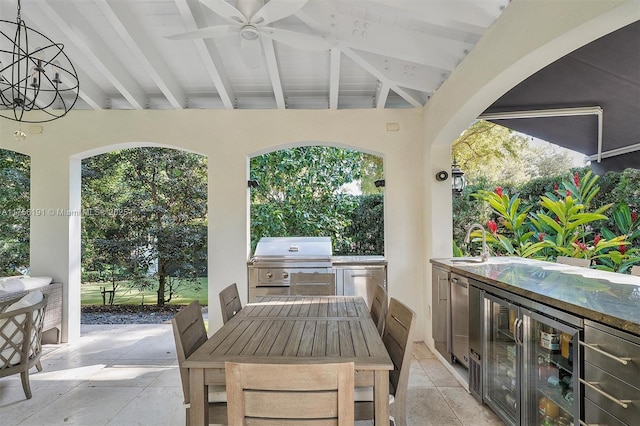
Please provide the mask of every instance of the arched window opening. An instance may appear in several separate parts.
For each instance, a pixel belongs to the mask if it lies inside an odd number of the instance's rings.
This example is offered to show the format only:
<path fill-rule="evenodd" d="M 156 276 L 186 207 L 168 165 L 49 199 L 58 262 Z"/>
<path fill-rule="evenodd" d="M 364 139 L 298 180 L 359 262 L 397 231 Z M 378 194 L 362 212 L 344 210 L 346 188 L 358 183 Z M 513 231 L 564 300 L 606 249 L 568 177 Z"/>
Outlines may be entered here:
<path fill-rule="evenodd" d="M 31 215 L 30 204 L 30 157 L 10 150 L 0 149 L 0 193 L 0 204 L 1 208 L 0 215 L 0 276 L 10 276 L 28 273 L 30 264 L 30 219 Z"/>
<path fill-rule="evenodd" d="M 82 160 L 82 304 L 151 304 L 162 305 L 170 303 L 186 304 L 195 299 L 207 305 L 207 158 L 197 154 L 165 148 L 150 147 L 119 150 Z"/>
<path fill-rule="evenodd" d="M 250 158 L 251 197 L 251 224 L 250 231 L 252 253 L 260 237 L 309 236 L 328 236 L 332 238 L 333 251 L 334 255 L 384 255 L 384 179 L 382 158 L 374 155 L 342 148 L 319 146 L 305 146 L 279 150 Z"/>

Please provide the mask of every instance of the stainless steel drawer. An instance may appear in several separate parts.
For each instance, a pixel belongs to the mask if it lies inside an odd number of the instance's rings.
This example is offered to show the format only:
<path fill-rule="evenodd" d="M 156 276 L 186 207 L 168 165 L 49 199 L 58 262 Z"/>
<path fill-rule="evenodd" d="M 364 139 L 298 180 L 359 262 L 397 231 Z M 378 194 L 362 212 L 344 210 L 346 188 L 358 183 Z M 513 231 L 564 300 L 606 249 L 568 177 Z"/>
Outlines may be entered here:
<path fill-rule="evenodd" d="M 596 425 L 619 426 L 628 426 L 599 406 L 595 404 L 591 401 L 585 397 L 584 402 L 585 417 L 584 422 L 588 425 Z"/>
<path fill-rule="evenodd" d="M 640 389 L 634 387 L 614 376 L 602 370 L 591 363 L 585 362 L 584 369 L 584 381 L 581 380 L 584 386 L 584 392 L 585 398 L 590 400 L 625 423 L 632 425 L 637 425 L 640 419 Z"/>
<path fill-rule="evenodd" d="M 589 326 L 585 325 L 584 338 L 584 360 L 599 367 L 599 368 L 639 389 L 640 387 L 640 345 L 618 336 L 611 334 L 616 333 L 624 336 L 625 334 L 616 330 L 611 330 L 611 333 Z"/>

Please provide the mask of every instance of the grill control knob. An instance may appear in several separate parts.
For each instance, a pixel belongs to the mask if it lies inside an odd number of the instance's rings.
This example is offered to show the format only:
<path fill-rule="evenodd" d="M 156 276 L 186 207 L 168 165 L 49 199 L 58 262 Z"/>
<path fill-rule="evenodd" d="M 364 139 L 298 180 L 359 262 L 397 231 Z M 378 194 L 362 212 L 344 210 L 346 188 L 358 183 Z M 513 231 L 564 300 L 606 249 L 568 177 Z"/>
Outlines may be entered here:
<path fill-rule="evenodd" d="M 282 275 L 283 278 L 285 279 L 289 277 L 289 276 L 288 272 L 283 272 Z"/>
<path fill-rule="evenodd" d="M 270 279 L 270 278 L 274 277 L 273 276 L 272 272 L 267 272 L 266 275 L 266 277 Z"/>

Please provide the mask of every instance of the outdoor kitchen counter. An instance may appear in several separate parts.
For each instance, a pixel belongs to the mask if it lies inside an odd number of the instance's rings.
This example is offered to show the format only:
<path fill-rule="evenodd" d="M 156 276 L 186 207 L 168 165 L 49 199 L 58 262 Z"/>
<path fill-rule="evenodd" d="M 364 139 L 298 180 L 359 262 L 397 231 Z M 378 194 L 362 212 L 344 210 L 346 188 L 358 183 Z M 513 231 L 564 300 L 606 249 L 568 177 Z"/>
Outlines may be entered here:
<path fill-rule="evenodd" d="M 464 262 L 461 258 L 445 259 L 431 259 L 431 263 L 459 274 L 558 309 L 640 336 L 640 277 L 548 262 L 514 257 L 492 257 L 484 263 Z"/>

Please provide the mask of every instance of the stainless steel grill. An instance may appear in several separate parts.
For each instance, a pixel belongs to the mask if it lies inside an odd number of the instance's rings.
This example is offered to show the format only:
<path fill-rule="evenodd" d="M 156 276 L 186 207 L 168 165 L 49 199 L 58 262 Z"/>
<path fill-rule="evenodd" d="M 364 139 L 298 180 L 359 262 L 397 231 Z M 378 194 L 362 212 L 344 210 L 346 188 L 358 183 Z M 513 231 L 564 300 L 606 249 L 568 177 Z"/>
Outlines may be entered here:
<path fill-rule="evenodd" d="M 289 294 L 290 277 L 291 273 L 302 272 L 306 273 L 321 272 L 325 273 L 332 272 L 332 246 L 330 237 L 264 237 L 258 242 L 254 255 L 248 263 L 249 287 L 249 299 L 259 296 L 272 295 L 282 295 Z"/>

